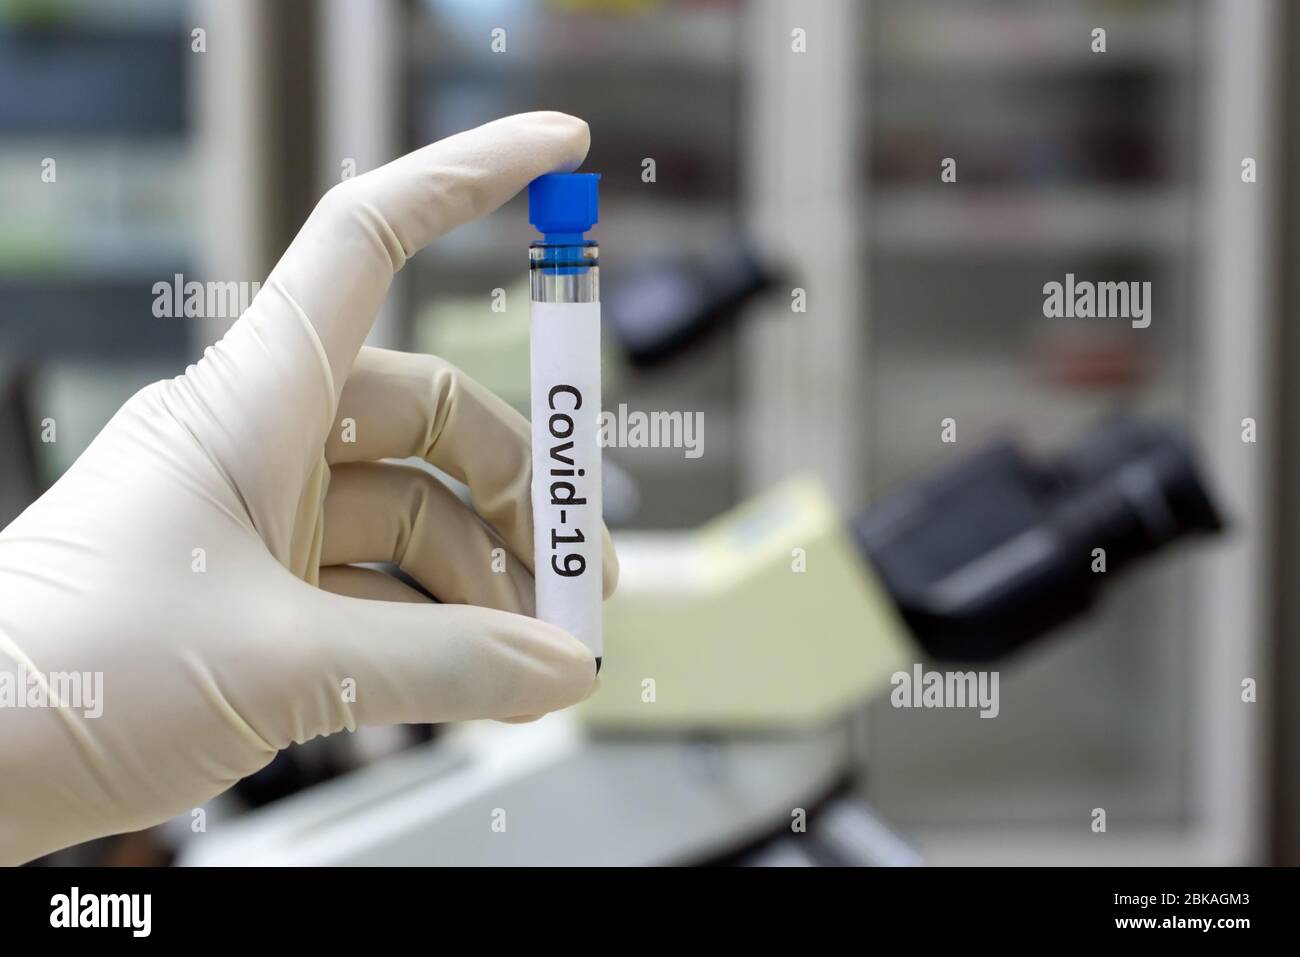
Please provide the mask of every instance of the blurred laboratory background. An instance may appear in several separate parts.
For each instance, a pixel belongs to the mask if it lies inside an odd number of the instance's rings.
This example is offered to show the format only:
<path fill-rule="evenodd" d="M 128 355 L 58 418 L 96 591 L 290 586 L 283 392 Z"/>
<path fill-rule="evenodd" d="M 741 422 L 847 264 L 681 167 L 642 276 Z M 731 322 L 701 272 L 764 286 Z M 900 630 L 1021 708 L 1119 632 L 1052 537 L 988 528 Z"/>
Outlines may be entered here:
<path fill-rule="evenodd" d="M 602 293 L 606 320 L 605 408 L 702 413 L 702 455 L 671 448 L 608 448 L 607 520 L 632 551 L 623 584 L 702 528 L 727 531 L 790 476 L 808 476 L 843 522 L 1002 439 L 1034 458 L 1060 453 L 1115 413 L 1159 419 L 1184 433 L 1227 527 L 1221 536 L 1178 543 L 1124 571 L 1085 612 L 1001 662 L 1001 714 L 891 708 L 887 685 L 850 702 L 817 688 L 777 716 L 707 704 L 741 695 L 722 675 L 706 677 L 664 725 L 606 712 L 551 722 L 573 737 L 499 744 L 555 758 L 552 778 L 510 781 L 514 802 L 561 806 L 608 766 L 623 768 L 642 796 L 571 839 L 521 854 L 514 863 L 1300 863 L 1300 466 L 1298 334 L 1285 320 L 1300 298 L 1300 198 L 1287 173 L 1299 161 L 1300 7 L 1261 0 L 0 0 L 0 525 L 51 484 L 134 390 L 195 360 L 232 318 L 156 318 L 156 282 L 261 280 L 325 189 L 418 146 L 508 113 L 551 108 L 586 118 L 593 133 L 586 169 L 601 172 Z M 462 820 L 441 774 L 495 807 L 492 786 L 469 783 L 464 761 L 496 745 L 489 728 L 454 753 L 451 731 L 358 732 L 345 743 L 310 742 L 213 805 L 205 834 L 189 821 L 56 854 L 56 862 L 415 862 L 394 848 L 449 847 L 445 821 L 422 822 L 391 789 Z M 526 205 L 519 199 L 414 258 L 399 276 L 371 343 L 446 356 L 527 412 Z M 1067 275 L 1153 284 L 1153 322 L 1044 319 L 1043 284 Z M 806 627 L 869 643 L 870 616 L 827 593 Z M 815 854 L 787 841 L 795 805 L 822 824 Z M 709 628 L 754 620 L 721 606 Z M 58 442 L 39 441 L 44 419 L 58 421 Z"/>

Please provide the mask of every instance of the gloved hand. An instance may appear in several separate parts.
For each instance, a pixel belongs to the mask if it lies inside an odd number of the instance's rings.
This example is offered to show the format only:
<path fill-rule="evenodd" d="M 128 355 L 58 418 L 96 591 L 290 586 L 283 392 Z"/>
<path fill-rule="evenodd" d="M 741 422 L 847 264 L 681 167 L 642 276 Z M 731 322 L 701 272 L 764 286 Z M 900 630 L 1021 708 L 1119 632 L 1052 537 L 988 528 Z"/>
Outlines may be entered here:
<path fill-rule="evenodd" d="M 572 636 L 526 616 L 533 610 L 529 428 L 522 416 L 442 360 L 361 347 L 395 272 L 420 248 L 455 226 L 491 212 L 541 173 L 576 168 L 589 148 L 587 124 L 561 113 L 512 116 L 447 139 L 335 187 L 324 196 L 251 305 L 226 336 L 181 377 L 152 384 L 130 399 L 58 483 L 0 534 L 0 680 L 45 682 L 58 673 L 102 674 L 102 715 L 71 707 L 0 707 L 0 863 L 15 863 L 97 836 L 149 826 L 193 808 L 264 766 L 284 746 L 359 725 L 534 716 L 581 701 L 595 689 L 596 669 L 590 653 Z M 468 484 L 477 515 L 424 471 L 378 460 L 419 456 Z M 348 563 L 395 561 L 445 604 L 432 604 L 393 578 Z M 612 592 L 618 569 L 606 534 L 605 593 Z"/>

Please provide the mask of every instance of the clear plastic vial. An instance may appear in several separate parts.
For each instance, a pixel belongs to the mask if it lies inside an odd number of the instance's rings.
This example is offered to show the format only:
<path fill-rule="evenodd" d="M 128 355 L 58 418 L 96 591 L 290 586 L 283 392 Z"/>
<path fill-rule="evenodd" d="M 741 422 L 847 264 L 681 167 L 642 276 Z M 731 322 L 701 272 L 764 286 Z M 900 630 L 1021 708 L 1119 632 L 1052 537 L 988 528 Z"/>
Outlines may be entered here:
<path fill-rule="evenodd" d="M 584 240 L 576 244 L 555 244 L 539 240 L 532 243 L 529 250 L 530 272 L 530 298 L 533 303 L 599 303 L 599 245 L 593 240 Z"/>
<path fill-rule="evenodd" d="M 536 617 L 572 633 L 593 653 L 598 671 L 603 660 L 601 624 L 602 560 L 601 452 L 597 438 L 601 405 L 600 328 L 598 244 L 583 235 L 597 222 L 597 174 L 550 174 L 532 182 L 529 189 L 530 221 L 545 237 L 530 245 L 530 336 Z"/>

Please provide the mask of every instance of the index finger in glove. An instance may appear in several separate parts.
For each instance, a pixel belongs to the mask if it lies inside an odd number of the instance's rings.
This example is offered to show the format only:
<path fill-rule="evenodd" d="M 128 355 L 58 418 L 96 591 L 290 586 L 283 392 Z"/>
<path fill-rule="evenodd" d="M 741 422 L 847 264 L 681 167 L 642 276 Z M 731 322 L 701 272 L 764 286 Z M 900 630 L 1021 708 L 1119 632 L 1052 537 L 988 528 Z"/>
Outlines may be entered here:
<path fill-rule="evenodd" d="M 444 232 L 494 210 L 540 174 L 577 167 L 588 149 L 589 133 L 585 122 L 562 113 L 540 112 L 507 117 L 438 142 L 335 187 L 323 197 L 250 306 L 228 335 L 169 388 L 169 404 L 224 470 L 248 505 L 259 531 L 292 515 L 304 482 L 316 466 L 342 388 L 395 274 L 410 256 Z"/>
<path fill-rule="evenodd" d="M 284 298 L 311 323 L 323 347 L 338 395 L 394 275 L 410 256 L 444 233 L 493 211 L 538 176 L 551 171 L 573 169 L 581 162 L 589 147 L 589 131 L 584 121 L 561 113 L 539 112 L 507 117 L 439 141 L 335 187 L 320 202 L 271 275 L 269 283 L 276 296 Z"/>

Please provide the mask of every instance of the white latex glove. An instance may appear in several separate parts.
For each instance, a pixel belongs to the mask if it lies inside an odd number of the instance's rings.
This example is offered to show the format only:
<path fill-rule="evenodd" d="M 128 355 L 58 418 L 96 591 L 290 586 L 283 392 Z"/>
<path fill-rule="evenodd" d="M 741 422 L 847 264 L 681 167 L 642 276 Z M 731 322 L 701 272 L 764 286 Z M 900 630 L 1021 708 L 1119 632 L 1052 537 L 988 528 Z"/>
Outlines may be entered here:
<path fill-rule="evenodd" d="M 96 836 L 142 828 L 192 809 L 268 763 L 282 747 L 360 725 L 535 716 L 585 699 L 595 689 L 595 661 L 576 638 L 528 617 L 533 607 L 529 426 L 513 409 L 440 359 L 361 348 L 394 274 L 418 249 L 459 224 L 487 214 L 543 172 L 575 169 L 589 148 L 587 124 L 561 113 L 512 116 L 447 139 L 337 186 L 324 196 L 249 308 L 225 337 L 181 377 L 152 384 L 133 397 L 54 487 L 0 534 L 0 671 L 19 677 L 64 672 L 103 673 L 102 716 L 88 718 L 80 708 L 0 708 L 0 862 L 16 863 Z M 477 516 L 421 469 L 381 463 L 379 459 L 421 456 L 469 485 Z M 432 604 L 394 579 L 346 564 L 394 560 L 446 604 Z M 606 595 L 618 572 L 606 535 Z M 355 421 L 355 443 L 344 440 L 347 419 Z"/>

